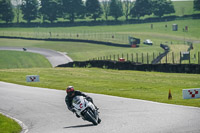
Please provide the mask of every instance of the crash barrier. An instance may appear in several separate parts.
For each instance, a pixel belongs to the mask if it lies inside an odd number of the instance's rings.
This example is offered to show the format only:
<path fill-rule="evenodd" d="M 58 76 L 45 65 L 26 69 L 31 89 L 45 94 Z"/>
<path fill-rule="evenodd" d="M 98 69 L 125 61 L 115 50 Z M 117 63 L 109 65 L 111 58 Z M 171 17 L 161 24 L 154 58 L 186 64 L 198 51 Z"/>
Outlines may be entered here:
<path fill-rule="evenodd" d="M 183 95 L 183 99 L 189 99 L 200 98 L 200 88 L 197 88 L 193 89 L 183 89 L 182 91 Z"/>
<path fill-rule="evenodd" d="M 93 60 L 89 61 L 76 61 L 65 64 L 59 65 L 56 67 L 94 67 L 111 69 L 124 70 L 129 70 L 146 71 L 155 71 L 160 72 L 177 73 L 189 73 L 200 74 L 200 65 L 198 64 L 141 64 L 133 62 L 126 62 L 114 61 L 104 60 L 106 61 L 100 60 Z"/>
<path fill-rule="evenodd" d="M 39 79 L 39 75 L 27 75 L 26 77 L 26 81 L 29 82 L 39 82 L 40 80 Z"/>
<path fill-rule="evenodd" d="M 48 38 L 35 38 L 21 37 L 5 36 L 0 36 L 0 38 L 4 38 L 15 39 L 19 39 L 32 40 L 36 40 L 51 41 L 65 41 L 74 42 L 78 42 L 91 43 L 99 45 L 97 44 L 99 44 L 111 46 L 120 47 L 130 47 L 130 45 L 123 44 L 117 43 L 106 42 L 100 41 L 91 40 L 77 39 L 64 39 Z"/>

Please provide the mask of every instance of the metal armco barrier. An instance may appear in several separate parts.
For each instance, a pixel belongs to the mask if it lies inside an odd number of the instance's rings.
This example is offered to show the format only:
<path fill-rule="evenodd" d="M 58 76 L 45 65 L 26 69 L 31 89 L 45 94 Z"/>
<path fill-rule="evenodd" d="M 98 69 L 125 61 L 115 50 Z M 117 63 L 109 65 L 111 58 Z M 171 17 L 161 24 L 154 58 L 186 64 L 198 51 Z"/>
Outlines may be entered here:
<path fill-rule="evenodd" d="M 182 90 L 183 94 L 183 99 L 189 99 L 200 98 L 200 88 L 195 88 L 197 89 L 184 89 Z"/>

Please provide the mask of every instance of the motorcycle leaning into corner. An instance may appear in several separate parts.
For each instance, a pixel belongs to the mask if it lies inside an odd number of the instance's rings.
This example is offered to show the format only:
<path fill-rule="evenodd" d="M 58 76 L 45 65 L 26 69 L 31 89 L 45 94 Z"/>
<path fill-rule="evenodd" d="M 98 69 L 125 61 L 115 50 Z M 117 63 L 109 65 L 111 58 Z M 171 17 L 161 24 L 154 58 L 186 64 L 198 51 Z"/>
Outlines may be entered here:
<path fill-rule="evenodd" d="M 94 125 L 98 125 L 101 121 L 101 119 L 99 117 L 99 113 L 97 108 L 95 108 L 94 104 L 86 99 L 85 97 L 81 96 L 75 96 L 72 101 L 72 109 L 75 111 L 76 115 L 80 116 L 83 120 L 86 120 L 93 123 Z"/>

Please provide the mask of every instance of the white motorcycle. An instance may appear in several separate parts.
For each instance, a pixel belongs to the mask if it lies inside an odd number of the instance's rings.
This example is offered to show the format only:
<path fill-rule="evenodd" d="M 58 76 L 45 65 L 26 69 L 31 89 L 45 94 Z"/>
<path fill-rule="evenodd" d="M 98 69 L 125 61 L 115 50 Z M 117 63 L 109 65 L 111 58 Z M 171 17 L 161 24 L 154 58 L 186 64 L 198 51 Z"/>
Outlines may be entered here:
<path fill-rule="evenodd" d="M 83 120 L 86 120 L 93 123 L 94 125 L 98 125 L 101 121 L 99 117 L 99 113 L 98 111 L 93 104 L 94 103 L 89 102 L 85 97 L 81 96 L 77 96 L 73 98 L 72 103 L 73 108 L 76 112 L 76 114 L 80 116 L 80 118 L 81 116 Z"/>

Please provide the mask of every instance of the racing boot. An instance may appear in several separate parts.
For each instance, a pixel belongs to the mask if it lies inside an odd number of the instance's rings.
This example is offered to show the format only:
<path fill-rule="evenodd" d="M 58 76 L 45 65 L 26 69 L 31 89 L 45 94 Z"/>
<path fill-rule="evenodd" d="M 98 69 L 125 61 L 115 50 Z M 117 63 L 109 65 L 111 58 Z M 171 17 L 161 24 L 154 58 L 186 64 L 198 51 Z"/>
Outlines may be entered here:
<path fill-rule="evenodd" d="M 98 124 L 102 123 L 101 122 L 101 119 L 99 117 L 98 119 Z"/>
<path fill-rule="evenodd" d="M 81 117 L 76 113 L 76 117 L 79 118 Z"/>

